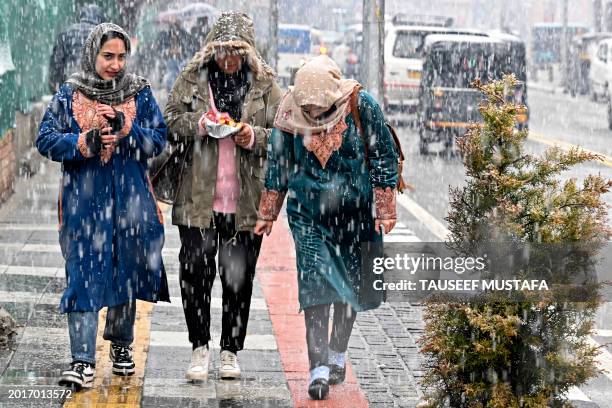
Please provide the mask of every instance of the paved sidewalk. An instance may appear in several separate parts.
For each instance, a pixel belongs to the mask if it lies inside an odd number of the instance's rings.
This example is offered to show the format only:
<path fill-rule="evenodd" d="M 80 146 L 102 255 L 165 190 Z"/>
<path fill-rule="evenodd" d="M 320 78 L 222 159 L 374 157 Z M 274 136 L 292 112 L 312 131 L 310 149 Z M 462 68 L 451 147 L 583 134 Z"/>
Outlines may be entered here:
<path fill-rule="evenodd" d="M 322 407 L 415 406 L 419 393 L 415 380 L 419 373 L 413 334 L 403 330 L 401 322 L 413 322 L 414 334 L 420 330 L 414 308 L 384 307 L 376 311 L 360 314 L 348 349 L 353 369 L 349 368 L 346 384 L 333 387 L 329 400 L 313 403 L 307 395 L 308 368 L 303 319 L 297 300 L 297 283 L 293 243 L 285 221 L 277 224 L 273 235 L 265 239 L 256 278 L 245 350 L 238 353 L 244 377 L 239 381 L 224 381 L 217 378 L 221 295 L 220 282 L 216 282 L 212 296 L 212 349 L 211 374 L 209 381 L 195 385 L 184 380 L 184 372 L 189 362 L 191 349 L 188 341 L 180 297 L 177 257 L 180 243 L 177 230 L 166 215 L 166 243 L 163 253 L 173 302 L 152 305 L 139 301 L 137 308 L 136 339 L 134 346 L 137 371 L 133 377 L 122 378 L 111 375 L 108 354 L 109 343 L 98 337 L 95 390 L 78 393 L 68 399 L 57 396 L 65 390 L 56 385 L 60 372 L 71 362 L 66 317 L 58 313 L 59 300 L 65 286 L 64 263 L 59 249 L 57 229 L 57 200 L 60 175 L 59 165 L 45 161 L 43 171 L 30 180 L 19 180 L 14 196 L 0 207 L 0 304 L 10 312 L 20 326 L 10 349 L 0 351 L 0 407 L 84 407 L 88 406 L 199 407 L 265 407 L 318 406 Z M 397 240 L 414 239 L 409 230 L 400 228 L 393 237 Z M 100 321 L 104 322 L 104 309 Z"/>
<path fill-rule="evenodd" d="M 218 379 L 219 349 L 219 341 L 221 330 L 221 284 L 218 276 L 213 287 L 211 303 L 211 362 L 208 382 L 195 385 L 185 381 L 185 371 L 189 364 L 191 351 L 181 300 L 178 272 L 178 252 L 180 245 L 177 227 L 167 225 L 164 258 L 167 271 L 171 297 L 171 303 L 160 303 L 154 306 L 151 318 L 150 341 L 146 368 L 142 403 L 143 407 L 258 407 L 289 407 L 293 406 L 280 360 L 277 344 L 274 336 L 266 302 L 258 281 L 256 279 L 252 300 L 247 333 L 244 350 L 238 353 L 242 374 L 240 381 L 227 381 Z"/>
<path fill-rule="evenodd" d="M 0 207 L 0 304 L 10 312 L 20 326 L 11 350 L 0 350 L 0 407 L 61 407 L 62 398 L 52 396 L 53 391 L 59 392 L 64 390 L 56 385 L 60 370 L 70 363 L 70 354 L 66 318 L 57 312 L 60 298 L 65 284 L 63 261 L 59 249 L 57 227 L 57 194 L 59 182 L 59 174 L 57 165 L 44 165 L 41 173 L 33 180 L 18 179 L 15 194 Z M 52 398 L 41 398 L 40 392 L 50 390 Z"/>
<path fill-rule="evenodd" d="M 108 354 L 109 343 L 98 337 L 95 390 L 75 394 L 64 406 L 213 407 L 217 406 L 280 407 L 293 406 L 278 353 L 265 300 L 257 281 L 255 286 L 245 350 L 239 353 L 243 375 L 241 381 L 223 381 L 217 379 L 218 345 L 221 321 L 221 299 L 220 282 L 216 282 L 212 296 L 212 343 L 211 379 L 206 383 L 194 385 L 183 379 L 191 355 L 180 297 L 177 256 L 180 245 L 177 228 L 168 224 L 166 219 L 166 243 L 163 254 L 167 270 L 172 302 L 152 305 L 139 301 L 137 307 L 136 340 L 134 346 L 137 372 L 133 377 L 121 378 L 111 375 Z M 59 165 L 46 162 L 44 171 L 31 180 L 21 180 L 13 197 L 0 208 L 0 304 L 10 312 L 20 326 L 11 350 L 0 351 L 0 407 L 48 407 L 61 406 L 65 398 L 53 397 L 52 390 L 63 391 L 56 383 L 60 373 L 70 362 L 69 340 L 65 316 L 58 313 L 59 300 L 65 286 L 64 265 L 58 244 L 56 203 L 60 178 Z M 52 398 L 40 397 L 43 390 Z"/>

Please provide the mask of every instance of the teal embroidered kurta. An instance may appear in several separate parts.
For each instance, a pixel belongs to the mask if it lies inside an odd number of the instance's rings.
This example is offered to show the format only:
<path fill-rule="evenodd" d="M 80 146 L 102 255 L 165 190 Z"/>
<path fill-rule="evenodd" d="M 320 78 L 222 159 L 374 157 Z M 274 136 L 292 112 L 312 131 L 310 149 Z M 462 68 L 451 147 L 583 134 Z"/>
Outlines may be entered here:
<path fill-rule="evenodd" d="M 370 271 L 361 271 L 361 248 L 364 243 L 382 241 L 382 236 L 375 232 L 373 193 L 374 188 L 395 189 L 398 180 L 397 155 L 391 135 L 385 123 L 383 114 L 377 102 L 366 91 L 360 91 L 358 106 L 365 138 L 361 136 L 350 112 L 345 119 L 347 128 L 342 134 L 342 140 L 340 148 L 333 152 L 323 167 L 315 155 L 304 146 L 304 137 L 274 129 L 269 140 L 267 168 L 265 183 L 265 190 L 279 192 L 281 197 L 287 192 L 287 211 L 289 223 L 296 246 L 299 298 L 301 308 L 341 301 L 349 304 L 357 311 L 375 308 L 383 301 L 384 293 L 378 291 L 376 295 L 362 296 L 364 285 L 371 285 L 375 279 L 380 279 Z M 368 158 L 366 162 L 364 141 L 369 143 Z"/>

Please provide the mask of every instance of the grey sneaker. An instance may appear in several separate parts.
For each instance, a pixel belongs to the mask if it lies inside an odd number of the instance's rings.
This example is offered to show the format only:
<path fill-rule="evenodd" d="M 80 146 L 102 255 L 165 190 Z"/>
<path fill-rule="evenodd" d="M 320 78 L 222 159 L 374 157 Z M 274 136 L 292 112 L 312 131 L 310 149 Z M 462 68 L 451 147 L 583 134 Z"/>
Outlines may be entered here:
<path fill-rule="evenodd" d="M 186 373 L 186 378 L 191 381 L 207 381 L 208 376 L 210 353 L 206 346 L 200 346 L 193 350 L 192 353 L 191 362 L 188 369 Z"/>
<path fill-rule="evenodd" d="M 220 356 L 219 377 L 225 379 L 235 379 L 240 377 L 241 373 L 240 367 L 238 363 L 237 355 L 234 353 L 226 350 L 222 350 Z"/>

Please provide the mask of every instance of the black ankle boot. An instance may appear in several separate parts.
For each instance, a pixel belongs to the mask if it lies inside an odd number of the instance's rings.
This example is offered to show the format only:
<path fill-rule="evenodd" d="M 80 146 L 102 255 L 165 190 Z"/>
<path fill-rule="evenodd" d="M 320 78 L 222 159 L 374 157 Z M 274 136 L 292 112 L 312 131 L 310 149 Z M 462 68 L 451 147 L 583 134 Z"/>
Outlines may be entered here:
<path fill-rule="evenodd" d="M 344 382 L 346 373 L 346 368 L 333 364 L 330 365 L 329 384 L 331 385 L 340 384 L 340 383 Z"/>
<path fill-rule="evenodd" d="M 326 398 L 329 392 L 329 386 L 328 381 L 322 378 L 319 378 L 312 381 L 309 385 L 308 392 L 310 397 L 314 400 L 322 400 Z"/>

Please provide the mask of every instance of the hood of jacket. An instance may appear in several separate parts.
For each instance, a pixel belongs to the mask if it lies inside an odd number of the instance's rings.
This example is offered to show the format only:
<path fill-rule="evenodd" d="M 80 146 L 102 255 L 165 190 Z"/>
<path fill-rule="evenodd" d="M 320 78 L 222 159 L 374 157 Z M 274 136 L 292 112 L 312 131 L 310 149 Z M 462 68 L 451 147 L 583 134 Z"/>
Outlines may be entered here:
<path fill-rule="evenodd" d="M 213 59 L 216 53 L 225 53 L 243 56 L 248 66 L 256 81 L 272 80 L 275 76 L 274 70 L 266 64 L 255 48 L 255 32 L 252 19 L 244 13 L 236 12 L 223 12 L 213 25 L 206 39 L 203 47 L 194 57 L 186 67 L 186 71 L 194 73 Z"/>

